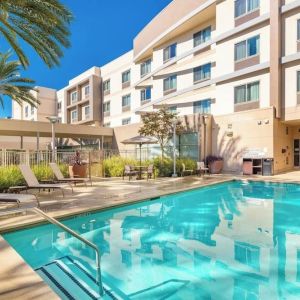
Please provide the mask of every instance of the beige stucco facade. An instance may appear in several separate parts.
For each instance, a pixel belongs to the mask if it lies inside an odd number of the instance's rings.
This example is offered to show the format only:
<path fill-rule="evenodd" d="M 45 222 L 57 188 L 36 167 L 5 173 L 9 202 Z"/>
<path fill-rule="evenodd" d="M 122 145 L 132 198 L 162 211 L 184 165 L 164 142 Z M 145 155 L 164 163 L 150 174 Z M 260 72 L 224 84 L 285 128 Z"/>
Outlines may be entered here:
<path fill-rule="evenodd" d="M 297 73 L 300 69 L 300 45 L 298 39 L 297 25 L 300 18 L 300 2 L 295 0 L 276 1 L 260 0 L 258 6 L 236 16 L 235 0 L 206 0 L 188 1 L 174 0 L 148 24 L 144 28 L 133 41 L 133 49 L 103 66 L 92 68 L 70 80 L 68 86 L 56 92 L 56 103 L 54 108 L 63 123 L 98 125 L 115 128 L 113 146 L 120 150 L 126 148 L 120 141 L 137 134 L 140 126 L 141 114 L 166 106 L 176 110 L 180 118 L 199 114 L 212 116 L 212 127 L 205 134 L 199 134 L 199 159 L 208 152 L 224 157 L 226 171 L 240 172 L 245 151 L 258 150 L 274 160 L 274 171 L 279 172 L 291 169 L 295 166 L 294 141 L 299 139 L 300 111 L 300 95 L 297 85 Z M 236 102 L 236 92 L 238 87 L 244 87 L 245 93 L 253 83 L 257 84 L 258 98 Z M 195 80 L 195 68 L 210 64 L 209 76 Z M 236 57 L 237 45 L 245 43 L 245 56 L 241 59 Z M 167 91 L 164 85 L 172 76 L 176 76 L 176 85 Z M 257 44 L 250 54 L 250 42 L 257 36 Z M 202 148 L 204 143 L 212 145 L 205 152 Z M 173 46 L 173 57 L 165 57 Z M 196 43 L 196 37 L 199 32 L 203 39 Z M 204 136 L 212 138 L 208 143 L 203 140 Z M 209 34 L 204 38 L 203 32 L 209 29 Z M 204 130 L 200 123 L 199 132 Z M 21 114 L 15 109 L 16 116 Z M 72 96 L 73 91 L 78 94 Z"/>

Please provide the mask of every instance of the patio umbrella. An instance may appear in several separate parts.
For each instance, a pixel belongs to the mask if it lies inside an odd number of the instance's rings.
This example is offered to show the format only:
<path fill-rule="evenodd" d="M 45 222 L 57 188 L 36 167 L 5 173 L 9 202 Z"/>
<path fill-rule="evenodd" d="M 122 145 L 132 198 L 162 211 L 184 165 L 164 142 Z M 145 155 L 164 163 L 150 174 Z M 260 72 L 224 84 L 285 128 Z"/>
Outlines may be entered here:
<path fill-rule="evenodd" d="M 149 144 L 155 144 L 159 141 L 154 137 L 144 136 L 136 136 L 131 138 L 130 138 L 123 141 L 120 143 L 126 144 L 139 145 L 140 153 L 140 169 L 139 176 L 141 179 L 141 149 L 142 145 Z"/>

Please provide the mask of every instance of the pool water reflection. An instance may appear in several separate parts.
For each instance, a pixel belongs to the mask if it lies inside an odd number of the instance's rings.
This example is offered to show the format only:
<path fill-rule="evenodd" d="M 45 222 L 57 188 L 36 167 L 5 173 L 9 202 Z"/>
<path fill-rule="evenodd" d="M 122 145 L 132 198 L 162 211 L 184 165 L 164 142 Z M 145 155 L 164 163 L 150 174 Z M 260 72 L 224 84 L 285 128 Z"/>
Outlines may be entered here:
<path fill-rule="evenodd" d="M 97 213 L 77 216 L 62 222 L 99 246 L 102 255 L 101 259 L 104 282 L 133 299 L 300 299 L 300 186 L 295 184 L 279 184 L 235 181 L 167 196 L 159 199 Z M 94 272 L 94 252 L 66 233 L 51 225 L 45 225 L 5 234 L 4 238 L 13 246 L 34 269 L 66 255 L 79 259 L 90 271 Z"/>

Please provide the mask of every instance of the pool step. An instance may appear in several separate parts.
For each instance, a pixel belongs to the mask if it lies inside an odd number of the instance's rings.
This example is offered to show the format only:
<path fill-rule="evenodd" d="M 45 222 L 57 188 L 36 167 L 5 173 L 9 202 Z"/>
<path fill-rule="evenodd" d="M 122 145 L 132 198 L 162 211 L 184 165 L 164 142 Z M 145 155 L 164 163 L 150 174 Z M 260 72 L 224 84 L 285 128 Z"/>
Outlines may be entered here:
<path fill-rule="evenodd" d="M 103 299 L 112 299 L 114 300 L 123 298 L 115 294 L 109 287 L 104 285 L 105 294 L 101 299 L 98 286 L 92 275 L 89 274 L 87 270 L 83 268 L 80 264 L 75 262 L 72 258 L 67 256 L 62 258 L 61 258 L 54 261 L 35 270 L 43 279 L 48 285 L 52 287 L 55 292 L 63 299 L 73 300 L 82 299 L 90 300 Z"/>

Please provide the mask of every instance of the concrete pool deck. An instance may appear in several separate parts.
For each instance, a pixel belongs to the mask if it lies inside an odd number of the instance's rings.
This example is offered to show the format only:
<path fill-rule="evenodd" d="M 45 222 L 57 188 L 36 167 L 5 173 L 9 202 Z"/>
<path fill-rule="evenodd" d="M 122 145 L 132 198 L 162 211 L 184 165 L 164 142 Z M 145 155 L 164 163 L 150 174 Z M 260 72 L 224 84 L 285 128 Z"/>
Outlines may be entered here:
<path fill-rule="evenodd" d="M 74 195 L 69 191 L 63 199 L 58 191 L 50 194 L 45 193 L 40 195 L 41 208 L 50 215 L 57 218 L 83 213 L 136 202 L 155 197 L 217 183 L 229 181 L 235 179 L 245 179 L 262 181 L 285 182 L 291 182 L 300 183 L 300 171 L 295 171 L 270 177 L 254 176 L 217 175 L 207 176 L 203 178 L 195 176 L 189 176 L 181 178 L 162 178 L 146 181 L 127 180 L 115 179 L 101 179 L 94 181 L 92 187 L 78 186 L 74 188 Z M 42 280 L 5 241 L 0 235 L 0 299 L 7 299 L 11 297 L 15 299 L 59 299 L 52 291 Z M 32 212 L 28 212 L 25 214 L 20 214 L 0 218 L 0 233 L 42 222 L 41 217 Z M 5 208 L 1 203 L 0 209 Z"/>

